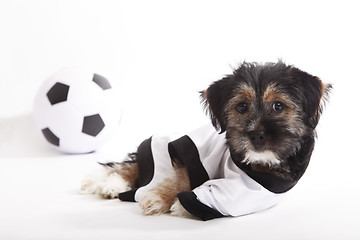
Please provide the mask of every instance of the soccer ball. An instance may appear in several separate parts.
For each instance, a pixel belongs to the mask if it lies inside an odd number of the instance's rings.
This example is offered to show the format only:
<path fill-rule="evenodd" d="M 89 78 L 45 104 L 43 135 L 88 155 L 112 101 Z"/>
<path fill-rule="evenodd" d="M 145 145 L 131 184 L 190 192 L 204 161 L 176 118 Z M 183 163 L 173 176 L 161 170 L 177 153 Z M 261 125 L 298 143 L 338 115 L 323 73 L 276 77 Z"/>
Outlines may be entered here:
<path fill-rule="evenodd" d="M 120 119 L 121 113 L 121 109 L 119 103 L 116 99 L 115 91 L 109 81 L 104 76 L 82 68 L 66 68 L 54 74 L 47 79 L 40 88 L 35 98 L 33 112 L 33 116 L 38 127 L 47 141 L 56 148 L 66 153 L 87 153 L 95 151 L 105 143 L 116 129 Z"/>

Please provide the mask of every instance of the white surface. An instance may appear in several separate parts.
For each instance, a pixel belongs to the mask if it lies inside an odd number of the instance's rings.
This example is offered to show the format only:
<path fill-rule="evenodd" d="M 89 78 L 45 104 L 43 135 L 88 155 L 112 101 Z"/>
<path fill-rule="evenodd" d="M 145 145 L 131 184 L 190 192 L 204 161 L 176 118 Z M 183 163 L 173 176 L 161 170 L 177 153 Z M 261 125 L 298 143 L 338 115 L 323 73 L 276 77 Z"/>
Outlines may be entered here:
<path fill-rule="evenodd" d="M 0 110 L 0 239 L 145 239 L 196 239 L 205 237 L 211 239 L 360 239 L 359 176 L 360 162 L 358 150 L 359 123 L 357 119 L 359 79 L 358 68 L 359 45 L 358 24 L 360 20 L 356 1 L 300 1 L 296 3 L 284 1 L 153 1 L 22 1 L 0 2 Z M 319 138 L 308 170 L 298 184 L 279 205 L 265 212 L 238 218 L 226 218 L 205 222 L 167 216 L 144 217 L 136 204 L 102 200 L 95 197 L 78 195 L 80 182 L 87 172 L 96 168 L 96 161 L 120 159 L 126 151 L 133 151 L 138 142 L 156 132 L 182 131 L 198 125 L 205 119 L 196 91 L 204 89 L 209 83 L 231 72 L 230 64 L 234 66 L 245 59 L 251 61 L 276 61 L 277 57 L 334 84 L 334 91 L 318 127 Z M 120 86 L 126 103 L 123 122 L 114 139 L 97 153 L 89 155 L 62 155 L 48 147 L 34 126 L 29 115 L 37 89 L 50 74 L 64 67 L 73 65 L 85 65 L 106 76 Z"/>

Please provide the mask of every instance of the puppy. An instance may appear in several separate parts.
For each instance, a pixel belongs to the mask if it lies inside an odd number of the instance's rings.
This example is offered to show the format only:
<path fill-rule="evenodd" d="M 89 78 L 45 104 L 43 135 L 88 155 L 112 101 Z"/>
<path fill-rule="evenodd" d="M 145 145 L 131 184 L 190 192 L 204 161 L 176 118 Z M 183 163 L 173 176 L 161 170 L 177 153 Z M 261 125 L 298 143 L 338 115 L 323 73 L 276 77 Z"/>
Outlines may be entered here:
<path fill-rule="evenodd" d="M 118 198 L 123 201 L 133 201 L 138 202 L 146 215 L 156 215 L 169 212 L 174 215 L 193 216 L 206 220 L 227 216 L 239 216 L 261 211 L 271 207 L 278 203 L 282 196 L 296 184 L 307 168 L 314 146 L 315 130 L 331 85 L 324 84 L 319 78 L 281 62 L 261 64 L 244 62 L 233 73 L 214 83 L 201 93 L 202 102 L 211 119 L 211 123 L 183 136 L 153 136 L 141 143 L 136 153 L 129 154 L 129 159 L 119 163 L 105 163 L 103 170 L 89 176 L 82 182 L 81 193 L 95 193 L 105 198 Z"/>

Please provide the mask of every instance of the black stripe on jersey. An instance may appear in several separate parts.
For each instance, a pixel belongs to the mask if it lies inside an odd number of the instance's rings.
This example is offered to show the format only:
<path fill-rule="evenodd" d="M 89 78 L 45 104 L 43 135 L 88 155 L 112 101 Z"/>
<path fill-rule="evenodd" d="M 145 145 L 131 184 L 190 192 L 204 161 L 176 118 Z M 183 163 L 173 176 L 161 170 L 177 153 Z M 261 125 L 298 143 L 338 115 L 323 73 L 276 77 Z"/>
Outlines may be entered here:
<path fill-rule="evenodd" d="M 205 205 L 199 201 L 197 200 L 197 196 L 192 192 L 182 192 L 177 194 L 179 200 L 182 205 L 188 212 L 197 217 L 205 221 L 207 220 L 211 220 L 211 219 L 224 217 L 221 213 Z"/>
<path fill-rule="evenodd" d="M 139 173 L 139 187 L 141 187 L 147 185 L 153 179 L 154 173 L 154 160 L 152 152 L 151 145 L 152 138 L 143 141 L 138 147 L 136 160 L 138 165 Z M 130 201 L 135 202 L 135 193 L 138 188 L 137 189 L 133 189 L 119 194 L 119 199 L 123 201 Z"/>
<path fill-rule="evenodd" d="M 188 169 L 188 172 L 190 181 L 191 189 L 194 189 L 210 179 L 204 167 L 201 162 L 198 150 L 196 146 L 192 140 L 188 136 L 184 136 L 168 144 L 168 149 L 173 165 L 184 166 Z"/>

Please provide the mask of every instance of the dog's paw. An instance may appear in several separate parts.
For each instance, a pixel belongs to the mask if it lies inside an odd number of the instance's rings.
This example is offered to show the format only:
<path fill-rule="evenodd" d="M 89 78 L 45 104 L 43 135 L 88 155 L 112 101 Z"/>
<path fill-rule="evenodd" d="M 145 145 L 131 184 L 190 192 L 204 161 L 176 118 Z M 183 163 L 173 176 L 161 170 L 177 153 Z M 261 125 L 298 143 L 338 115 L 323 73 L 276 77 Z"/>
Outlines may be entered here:
<path fill-rule="evenodd" d="M 103 198 L 108 199 L 118 198 L 119 193 L 124 192 L 130 190 L 130 186 L 128 184 L 120 175 L 116 173 L 113 173 L 110 175 L 103 181 L 99 184 L 99 190 L 98 194 Z"/>
<path fill-rule="evenodd" d="M 107 176 L 107 171 L 104 169 L 100 169 L 98 170 L 93 172 L 85 177 L 81 184 L 80 193 L 83 194 L 96 194 L 99 190 L 100 185 L 99 187 L 100 182 L 104 181 L 104 180 Z"/>
<path fill-rule="evenodd" d="M 110 174 L 106 169 L 102 169 L 88 175 L 82 182 L 80 190 L 80 194 L 97 194 L 103 198 L 110 199 L 117 198 L 119 193 L 124 192 L 130 190 L 129 184 L 118 174 L 114 172 Z"/>
<path fill-rule="evenodd" d="M 166 203 L 166 202 L 160 195 L 153 191 L 149 191 L 144 194 L 144 196 L 140 199 L 139 203 L 141 208 L 142 208 L 145 215 L 160 215 L 169 212 L 170 205 Z"/>
<path fill-rule="evenodd" d="M 178 198 L 177 197 L 175 201 L 172 205 L 170 209 L 170 214 L 174 216 L 190 218 L 194 218 L 194 216 L 187 211 L 181 204 Z"/>

